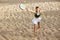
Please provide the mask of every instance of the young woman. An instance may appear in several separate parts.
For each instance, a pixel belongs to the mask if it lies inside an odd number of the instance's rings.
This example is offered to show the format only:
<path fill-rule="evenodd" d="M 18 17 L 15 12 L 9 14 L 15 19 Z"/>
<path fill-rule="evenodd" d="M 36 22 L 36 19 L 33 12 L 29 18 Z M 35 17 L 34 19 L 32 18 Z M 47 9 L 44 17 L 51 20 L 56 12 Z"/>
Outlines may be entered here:
<path fill-rule="evenodd" d="M 37 5 L 35 8 L 35 11 L 30 10 L 26 8 L 27 11 L 33 12 L 35 17 L 34 17 L 32 21 L 34 25 L 34 34 L 36 31 L 38 25 L 38 30 L 40 27 L 41 17 L 43 14 L 41 10 Z"/>
<path fill-rule="evenodd" d="M 35 8 L 35 11 L 33 12 L 35 17 L 34 17 L 32 21 L 34 25 L 34 33 L 35 33 L 37 28 L 39 29 L 40 27 L 41 17 L 43 14 L 41 10 L 37 5 Z M 39 27 L 37 27 L 37 26 L 38 26 Z"/>

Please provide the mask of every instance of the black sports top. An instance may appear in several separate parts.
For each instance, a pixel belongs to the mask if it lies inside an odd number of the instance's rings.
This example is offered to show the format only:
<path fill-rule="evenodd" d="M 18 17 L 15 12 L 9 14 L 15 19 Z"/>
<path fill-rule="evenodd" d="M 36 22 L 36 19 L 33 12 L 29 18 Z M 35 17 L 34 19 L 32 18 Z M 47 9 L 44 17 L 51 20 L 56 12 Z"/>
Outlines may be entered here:
<path fill-rule="evenodd" d="M 40 17 L 40 13 L 35 13 L 35 15 L 33 15 L 37 18 Z"/>

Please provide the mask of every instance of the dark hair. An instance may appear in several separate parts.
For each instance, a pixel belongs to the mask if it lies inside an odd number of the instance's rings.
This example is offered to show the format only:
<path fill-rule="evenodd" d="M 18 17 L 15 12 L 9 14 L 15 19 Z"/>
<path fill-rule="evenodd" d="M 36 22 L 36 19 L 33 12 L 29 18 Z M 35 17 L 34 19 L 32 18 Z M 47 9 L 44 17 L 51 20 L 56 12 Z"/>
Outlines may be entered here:
<path fill-rule="evenodd" d="M 40 7 L 36 6 L 36 9 Z M 37 13 L 37 10 L 36 11 Z"/>
<path fill-rule="evenodd" d="M 36 9 L 40 7 L 36 6 Z"/>

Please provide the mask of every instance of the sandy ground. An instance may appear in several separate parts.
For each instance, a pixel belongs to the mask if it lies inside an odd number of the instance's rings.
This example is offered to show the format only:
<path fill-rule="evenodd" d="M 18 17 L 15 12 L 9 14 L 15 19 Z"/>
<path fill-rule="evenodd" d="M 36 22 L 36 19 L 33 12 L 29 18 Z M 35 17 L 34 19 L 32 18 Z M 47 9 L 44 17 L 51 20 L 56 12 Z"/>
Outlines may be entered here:
<path fill-rule="evenodd" d="M 28 3 L 28 5 L 26 2 L 26 4 L 29 8 L 33 10 L 34 8 L 37 4 L 41 6 L 39 7 L 41 7 L 44 14 L 44 17 L 42 17 L 43 19 L 41 21 L 41 27 L 37 32 L 35 36 L 34 37 L 33 28 L 32 20 L 34 17 L 33 13 L 24 11 L 20 9 L 19 9 L 18 5 L 20 4 L 4 4 L 0 3 L 0 40 L 60 40 L 60 3 L 58 2 L 51 2 L 53 3 L 49 2 L 51 3 L 44 3 L 46 2 L 41 3 L 43 2 L 39 3 L 35 2 L 37 3 L 30 3 L 32 4 Z M 33 4 L 35 6 L 32 6 Z M 30 4 L 31 6 L 29 6 Z M 42 4 L 44 5 L 41 5 Z"/>
<path fill-rule="evenodd" d="M 35 2 L 33 3 L 40 2 L 60 2 L 60 0 L 0 0 L 0 3 L 11 3 L 9 4 L 14 3 L 14 4 L 17 3 L 25 3 L 23 2 L 28 3 L 30 2 L 31 3 Z"/>

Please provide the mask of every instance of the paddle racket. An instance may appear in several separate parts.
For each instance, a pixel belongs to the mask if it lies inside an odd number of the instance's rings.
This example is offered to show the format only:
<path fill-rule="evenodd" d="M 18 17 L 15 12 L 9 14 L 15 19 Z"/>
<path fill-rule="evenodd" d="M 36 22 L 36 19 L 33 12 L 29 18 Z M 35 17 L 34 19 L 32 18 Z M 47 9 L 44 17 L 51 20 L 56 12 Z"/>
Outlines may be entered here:
<path fill-rule="evenodd" d="M 26 9 L 26 5 L 21 3 L 20 5 L 19 3 L 19 8 L 23 10 Z"/>

